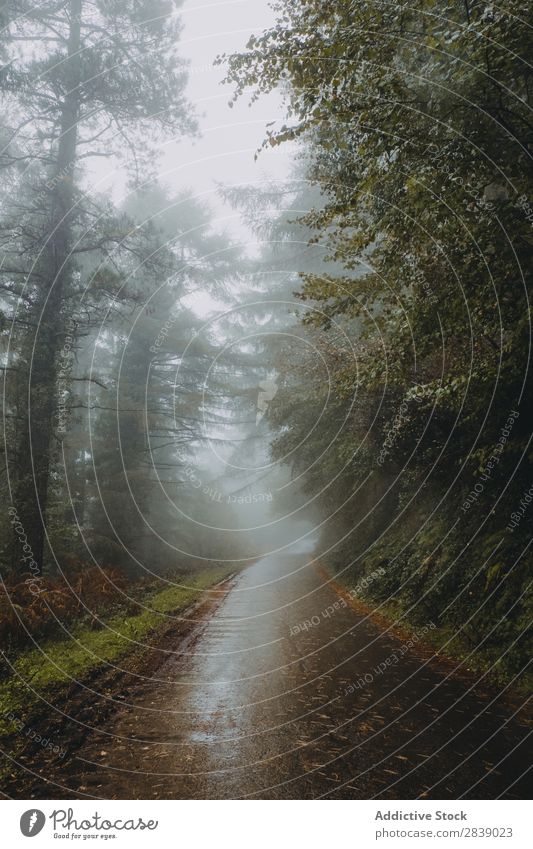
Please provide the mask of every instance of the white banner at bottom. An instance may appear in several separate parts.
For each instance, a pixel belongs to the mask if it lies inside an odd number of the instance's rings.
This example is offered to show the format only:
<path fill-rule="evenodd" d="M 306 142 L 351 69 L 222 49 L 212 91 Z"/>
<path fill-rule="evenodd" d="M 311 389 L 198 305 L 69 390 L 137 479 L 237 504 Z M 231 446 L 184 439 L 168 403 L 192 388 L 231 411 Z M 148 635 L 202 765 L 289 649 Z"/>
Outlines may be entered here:
<path fill-rule="evenodd" d="M 528 821 L 528 803 L 524 801 L 329 801 L 184 801 L 180 800 L 148 801 L 73 800 L 11 801 L 2 804 L 2 842 L 6 847 L 28 846 L 28 841 L 35 838 L 35 847 L 84 844 L 124 847 L 156 846 L 160 848 L 185 846 L 197 849 L 291 849 L 295 847 L 331 847 L 335 849 L 367 849 L 371 847 L 408 847 L 412 849 L 445 849 L 453 847 L 491 847 L 499 849 L 529 849 L 533 844 L 531 825 Z"/>

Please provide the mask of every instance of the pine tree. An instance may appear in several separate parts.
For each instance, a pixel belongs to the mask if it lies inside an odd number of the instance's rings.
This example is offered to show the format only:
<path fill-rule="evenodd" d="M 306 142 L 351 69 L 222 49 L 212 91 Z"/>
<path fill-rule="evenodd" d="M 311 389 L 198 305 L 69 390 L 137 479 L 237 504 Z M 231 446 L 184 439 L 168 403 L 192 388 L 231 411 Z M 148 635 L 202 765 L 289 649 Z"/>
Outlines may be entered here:
<path fill-rule="evenodd" d="M 5 240 L 10 262 L 3 265 L 3 278 L 10 283 L 14 275 L 24 275 L 24 320 L 27 326 L 22 345 L 27 366 L 27 409 L 18 410 L 19 428 L 14 496 L 36 563 L 42 568 L 44 553 L 44 532 L 52 456 L 55 448 L 54 429 L 58 406 L 58 358 L 75 311 L 84 259 L 91 251 L 110 256 L 118 246 L 137 250 L 127 220 L 104 215 L 82 191 L 80 180 L 82 166 L 96 156 L 128 156 L 138 170 L 148 166 L 151 150 L 148 140 L 191 131 L 195 128 L 183 95 L 186 73 L 176 51 L 180 25 L 175 15 L 177 4 L 169 0 L 96 0 L 47 0 L 37 5 L 30 0 L 16 0 L 7 6 L 4 44 L 8 59 L 0 81 L 7 103 L 6 143 L 0 162 L 7 174 L 22 171 L 28 193 L 21 214 L 23 247 L 12 236 Z M 99 269 L 98 284 L 111 290 L 120 288 L 120 275 L 110 264 Z M 37 175 L 31 191 L 31 175 Z"/>

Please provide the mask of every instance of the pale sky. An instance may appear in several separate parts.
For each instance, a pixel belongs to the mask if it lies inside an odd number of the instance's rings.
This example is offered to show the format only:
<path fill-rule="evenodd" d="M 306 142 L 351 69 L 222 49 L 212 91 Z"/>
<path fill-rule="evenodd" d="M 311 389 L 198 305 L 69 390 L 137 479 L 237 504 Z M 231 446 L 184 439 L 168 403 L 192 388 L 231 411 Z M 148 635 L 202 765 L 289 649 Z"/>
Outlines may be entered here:
<path fill-rule="evenodd" d="M 184 141 L 168 144 L 162 163 L 165 182 L 178 186 L 188 185 L 211 201 L 220 217 L 233 216 L 232 210 L 225 207 L 214 195 L 216 181 L 229 184 L 256 181 L 266 176 L 283 179 L 288 175 L 291 157 L 289 148 L 281 147 L 262 152 L 258 161 L 254 162 L 254 155 L 265 136 L 265 126 L 268 122 L 283 119 L 279 97 L 275 95 L 264 97 L 250 109 L 248 105 L 249 98 L 245 96 L 231 110 L 228 106 L 233 87 L 220 85 L 225 73 L 223 66 L 213 67 L 213 61 L 220 53 L 230 53 L 243 49 L 252 32 L 257 34 L 274 22 L 274 16 L 266 0 L 186 0 L 180 15 L 185 26 L 181 44 L 181 53 L 191 61 L 188 95 L 200 114 L 201 139 L 195 142 Z M 244 235 L 239 225 L 235 222 L 236 234 Z"/>
<path fill-rule="evenodd" d="M 241 242 L 251 254 L 256 253 L 255 238 L 242 222 L 240 214 L 224 203 L 217 193 L 216 183 L 239 184 L 273 179 L 284 180 L 289 174 L 293 152 L 288 144 L 262 151 L 257 162 L 254 157 L 265 136 L 267 122 L 284 120 L 280 97 L 276 93 L 262 98 L 249 108 L 249 96 L 245 95 L 230 109 L 229 104 L 234 88 L 220 84 L 225 75 L 225 66 L 212 66 L 216 56 L 242 50 L 252 33 L 258 34 L 273 23 L 274 16 L 266 0 L 186 0 L 178 15 L 184 26 L 179 48 L 180 55 L 190 62 L 187 95 L 196 108 L 200 133 L 199 139 L 171 140 L 162 145 L 157 170 L 158 180 L 177 193 L 187 188 L 213 208 L 213 229 L 227 230 L 233 240 Z M 111 191 L 116 203 L 123 199 L 127 184 L 127 174 L 111 160 L 98 159 L 88 170 L 89 181 L 97 191 Z M 209 312 L 216 303 L 206 294 L 204 304 L 195 304 L 201 313 Z"/>
<path fill-rule="evenodd" d="M 198 111 L 201 137 L 195 141 L 185 140 L 167 143 L 161 161 L 161 181 L 177 189 L 187 186 L 210 204 L 214 211 L 213 227 L 229 231 L 233 239 L 245 244 L 248 253 L 255 253 L 254 237 L 243 224 L 240 214 L 224 203 L 216 191 L 216 183 L 237 184 L 273 179 L 283 180 L 289 175 L 291 153 L 288 145 L 262 151 L 256 162 L 254 156 L 264 138 L 267 122 L 284 119 L 278 94 L 263 97 L 250 108 L 247 94 L 230 108 L 228 104 L 233 94 L 233 87 L 220 84 L 225 75 L 225 66 L 212 66 L 216 56 L 242 50 L 252 33 L 256 34 L 269 27 L 275 18 L 266 0 L 186 0 L 180 14 L 184 27 L 180 53 L 190 61 L 188 95 Z M 216 301 L 206 293 L 196 293 L 189 304 L 200 314 L 207 314 L 217 307 Z"/>

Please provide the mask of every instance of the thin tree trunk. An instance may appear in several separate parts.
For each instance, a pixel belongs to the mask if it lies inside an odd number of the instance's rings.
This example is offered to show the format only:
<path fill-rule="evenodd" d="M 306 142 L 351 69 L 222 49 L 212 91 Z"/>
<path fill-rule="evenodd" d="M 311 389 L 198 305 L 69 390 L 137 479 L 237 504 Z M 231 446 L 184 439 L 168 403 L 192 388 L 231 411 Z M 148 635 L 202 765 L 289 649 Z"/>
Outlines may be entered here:
<path fill-rule="evenodd" d="M 66 65 L 67 89 L 62 106 L 55 172 L 50 191 L 50 222 L 45 256 L 48 284 L 43 287 L 42 295 L 34 310 L 38 325 L 29 354 L 28 389 L 26 419 L 20 443 L 18 484 L 15 504 L 31 548 L 34 561 L 42 572 L 45 550 L 45 527 L 52 456 L 55 449 L 55 421 L 58 411 L 57 378 L 57 359 L 64 342 L 66 316 L 63 307 L 63 297 L 72 279 L 72 266 L 70 255 L 72 240 L 74 191 L 73 176 L 76 159 L 80 102 L 81 62 L 81 26 L 82 0 L 70 0 L 70 24 Z"/>

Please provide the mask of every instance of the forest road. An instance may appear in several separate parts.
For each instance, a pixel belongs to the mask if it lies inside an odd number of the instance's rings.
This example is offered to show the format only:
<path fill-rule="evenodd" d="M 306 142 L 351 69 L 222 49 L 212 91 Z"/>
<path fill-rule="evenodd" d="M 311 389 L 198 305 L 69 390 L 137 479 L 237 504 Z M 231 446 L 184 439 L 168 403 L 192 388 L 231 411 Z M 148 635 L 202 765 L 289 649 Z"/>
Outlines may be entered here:
<path fill-rule="evenodd" d="M 527 798 L 526 784 L 528 728 L 523 713 L 517 712 L 494 690 L 476 685 L 474 676 L 450 674 L 452 670 L 400 637 L 393 637 L 361 611 L 346 603 L 304 555 L 269 556 L 244 569 L 208 619 L 194 625 L 194 639 L 179 644 L 149 680 L 136 684 L 125 703 L 103 727 L 95 728 L 54 779 L 62 784 L 66 796 L 113 798 L 386 798 L 390 799 Z M 51 793 L 62 795 L 57 785 Z"/>

